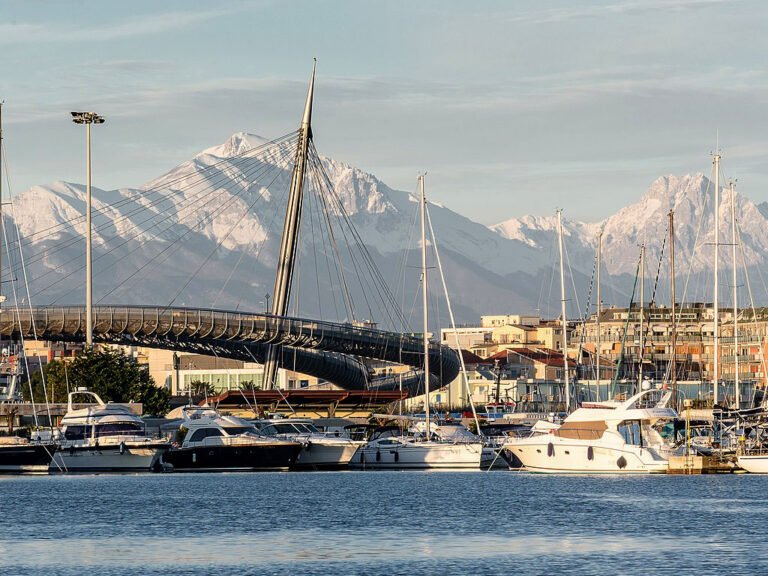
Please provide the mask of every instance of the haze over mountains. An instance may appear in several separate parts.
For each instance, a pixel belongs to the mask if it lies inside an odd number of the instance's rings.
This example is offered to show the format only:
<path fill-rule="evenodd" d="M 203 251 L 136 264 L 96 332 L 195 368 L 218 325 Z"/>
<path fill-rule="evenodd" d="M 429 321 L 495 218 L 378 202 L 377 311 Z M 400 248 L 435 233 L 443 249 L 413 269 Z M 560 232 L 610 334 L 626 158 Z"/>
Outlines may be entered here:
<path fill-rule="evenodd" d="M 210 148 L 139 189 L 94 190 L 95 302 L 213 307 L 256 311 L 265 309 L 273 284 L 292 159 L 289 149 L 276 149 L 249 159 L 248 152 L 265 145 L 265 139 L 240 132 L 221 145 Z M 598 235 L 603 228 L 603 303 L 627 305 L 642 242 L 646 243 L 647 294 L 650 294 L 667 225 L 667 213 L 674 207 L 679 293 L 690 268 L 687 299 L 708 299 L 713 239 L 712 184 L 702 174 L 659 177 L 637 201 L 601 222 L 573 222 L 565 218 L 566 245 L 578 296 L 570 295 L 569 317 L 578 315 L 577 299 L 584 309 Z M 544 316 L 558 316 L 556 216 L 518 216 L 487 228 L 437 204 L 429 205 L 457 322 L 475 322 L 480 314 L 541 312 Z M 320 198 L 310 192 L 304 204 L 300 265 L 293 297 L 292 313 L 332 320 L 352 320 L 342 292 L 345 285 L 358 320 L 373 318 L 386 328 L 398 328 L 366 265 L 336 208 L 330 207 L 324 217 Z M 374 176 L 332 159 L 321 160 L 339 200 L 410 324 L 418 326 L 419 310 L 414 306 L 419 280 L 418 240 L 415 218 L 418 205 L 411 193 L 392 189 Z M 33 303 L 82 303 L 84 268 L 84 185 L 58 182 L 26 190 L 14 200 L 15 221 L 22 236 Z M 758 300 L 765 291 L 754 274 L 765 265 L 768 252 L 768 204 L 758 206 L 737 192 L 736 209 L 745 254 Z M 722 243 L 730 243 L 730 194 L 721 194 Z M 722 246 L 724 278 L 730 277 L 730 246 Z M 434 326 L 449 324 L 443 307 L 432 317 Z M 338 223 L 333 237 L 320 231 L 324 220 Z M 443 296 L 435 273 L 429 286 L 437 301 Z M 667 280 L 657 288 L 657 301 L 667 302 Z M 333 262 L 337 254 L 344 267 L 341 273 Z M 666 278 L 666 261 L 660 268 Z"/>

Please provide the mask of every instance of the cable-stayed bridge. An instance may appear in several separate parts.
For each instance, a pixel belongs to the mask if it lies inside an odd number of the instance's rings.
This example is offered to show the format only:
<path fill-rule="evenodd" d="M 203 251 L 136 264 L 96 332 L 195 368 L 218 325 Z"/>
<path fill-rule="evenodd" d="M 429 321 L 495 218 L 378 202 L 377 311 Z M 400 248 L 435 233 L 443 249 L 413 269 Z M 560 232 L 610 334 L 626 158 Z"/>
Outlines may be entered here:
<path fill-rule="evenodd" d="M 79 294 L 82 286 L 79 276 L 89 265 L 77 267 L 81 257 L 61 256 L 83 238 L 76 230 L 86 221 L 80 212 L 61 222 L 34 233 L 48 235 L 39 252 L 25 255 L 28 263 L 61 262 L 28 279 L 22 257 L 5 258 L 6 274 L 23 281 L 25 287 L 13 290 L 15 306 L 0 310 L 0 336 L 61 341 L 87 341 L 160 348 L 264 363 L 266 388 L 273 387 L 278 366 L 321 378 L 348 390 L 404 390 L 414 393 L 424 387 L 423 367 L 428 356 L 431 388 L 443 386 L 457 377 L 460 359 L 454 350 L 434 343 L 425 346 L 421 337 L 413 336 L 400 306 L 354 226 L 323 165 L 312 140 L 311 118 L 314 84 L 313 70 L 300 130 L 256 146 L 230 151 L 226 159 L 199 166 L 197 172 L 187 173 L 178 169 L 132 196 L 122 195 L 100 210 L 101 223 L 94 227 L 109 249 L 93 262 L 98 275 L 111 281 L 112 287 L 101 294 L 96 306 L 64 306 L 60 294 L 47 306 L 28 306 L 43 299 L 44 294 L 67 279 L 76 280 L 69 293 Z M 285 209 L 270 313 L 257 313 L 234 310 L 177 306 L 185 289 L 200 278 L 229 237 L 246 227 L 260 227 L 243 219 L 274 196 L 286 203 L 273 202 L 272 222 L 276 221 L 280 205 Z M 217 226 L 226 231 L 204 253 L 195 254 L 197 262 L 171 298 L 154 306 L 108 305 L 109 300 L 137 285 L 150 291 L 157 274 L 174 265 L 174 254 L 191 251 L 187 243 L 193 232 Z M 401 364 L 413 368 L 409 374 L 373 378 L 368 360 Z M 300 281 L 317 291 L 313 308 L 308 314 L 299 307 Z M 247 254 L 257 261 L 270 237 L 264 229 L 262 242 Z M 360 322 L 359 308 L 367 320 L 385 320 L 392 330 L 373 329 L 373 322 Z M 10 256 L 14 242 L 21 252 L 22 239 L 8 241 L 9 231 L 4 230 L 5 249 Z M 350 322 L 312 319 L 314 309 Z M 146 238 L 159 238 L 162 242 L 154 253 L 147 248 Z M 224 292 L 240 263 L 239 259 L 218 292 Z M 232 182 L 234 192 L 227 194 L 224 182 Z M 314 258 L 302 261 L 302 249 Z M 245 308 L 254 308 L 259 296 Z M 117 232 L 131 230 L 128 237 Z"/>
<path fill-rule="evenodd" d="M 106 307 L 100 306 L 93 309 L 94 342 L 149 347 L 211 355 L 247 361 L 265 362 L 270 346 L 278 347 L 277 361 L 279 366 L 328 380 L 348 390 L 395 389 L 402 384 L 404 389 L 415 390 L 421 374 L 413 373 L 404 377 L 373 379 L 362 359 L 380 360 L 413 366 L 423 365 L 422 339 L 407 335 L 347 324 L 261 314 L 204 309 L 133 306 Z M 57 341 L 85 342 L 85 307 L 66 307 L 48 306 L 4 310 L 0 312 L 0 336 Z M 433 381 L 439 385 L 447 384 L 457 376 L 460 367 L 458 358 L 454 351 L 433 343 L 430 347 L 430 368 Z"/>

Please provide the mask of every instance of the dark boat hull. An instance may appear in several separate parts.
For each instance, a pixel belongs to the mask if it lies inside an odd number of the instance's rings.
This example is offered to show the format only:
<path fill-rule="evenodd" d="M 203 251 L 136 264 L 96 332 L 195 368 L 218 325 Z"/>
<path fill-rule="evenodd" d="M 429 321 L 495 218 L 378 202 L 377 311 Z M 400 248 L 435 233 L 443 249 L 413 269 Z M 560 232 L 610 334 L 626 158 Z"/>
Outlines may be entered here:
<path fill-rule="evenodd" d="M 0 445 L 0 474 L 41 473 L 47 473 L 53 456 L 56 450 L 56 444 L 22 444 L 18 445 Z"/>
<path fill-rule="evenodd" d="M 294 464 L 302 447 L 298 444 L 270 445 L 234 446 L 215 446 L 171 449 L 163 455 L 162 460 L 164 465 L 171 467 L 173 471 L 228 471 L 287 470 Z"/>

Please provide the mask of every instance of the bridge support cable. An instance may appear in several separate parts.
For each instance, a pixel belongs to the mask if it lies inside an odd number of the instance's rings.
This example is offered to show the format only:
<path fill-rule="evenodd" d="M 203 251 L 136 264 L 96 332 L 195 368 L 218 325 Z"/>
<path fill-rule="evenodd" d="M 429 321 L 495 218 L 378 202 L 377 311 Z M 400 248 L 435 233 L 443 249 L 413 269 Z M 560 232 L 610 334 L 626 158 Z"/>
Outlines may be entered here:
<path fill-rule="evenodd" d="M 164 217 L 160 218 L 153 224 L 146 228 L 141 227 L 162 215 L 152 214 L 150 217 L 136 224 L 137 233 L 124 239 L 118 244 L 97 257 L 96 261 L 109 256 L 130 242 L 152 230 L 158 235 L 168 235 L 177 223 Z M 209 214 L 198 220 L 195 227 L 185 227 L 183 232 L 174 239 L 164 250 L 164 253 L 178 246 L 182 240 L 189 236 L 192 232 L 210 222 L 217 216 L 236 201 L 246 192 L 246 188 L 231 195 L 224 203 L 212 209 Z M 213 188 L 188 200 L 186 204 L 179 209 L 179 214 L 191 214 L 195 211 L 205 209 L 222 195 L 221 189 Z M 82 270 L 84 266 L 81 266 L 34 293 L 33 296 L 37 296 Z M 267 175 L 278 167 L 271 164 L 262 164 L 255 169 L 258 179 Z M 145 242 L 139 242 L 137 246 L 130 250 L 125 254 L 121 254 L 122 258 L 143 248 Z M 33 281 L 38 281 L 57 270 L 57 268 L 48 271 L 33 279 Z M 243 179 L 252 176 L 254 170 L 242 174 Z M 82 257 L 78 256 L 71 259 L 68 263 L 78 260 Z M 118 265 L 120 261 L 115 261 L 108 269 Z M 58 300 L 68 295 L 71 291 L 60 296 Z M 146 269 L 150 263 L 146 263 L 141 269 Z M 156 259 L 160 255 L 154 255 Z M 261 198 L 261 194 L 257 199 Z"/>
<path fill-rule="evenodd" d="M 198 169 L 198 173 L 190 180 L 187 174 L 166 180 L 161 180 L 162 186 L 158 185 L 138 190 L 142 196 L 148 197 L 150 193 L 162 193 L 170 191 L 178 192 L 192 189 L 199 184 L 206 184 L 206 189 L 210 189 L 212 183 L 210 173 L 222 174 L 222 168 L 230 164 L 232 168 L 237 168 L 254 160 L 256 155 L 263 152 L 272 150 L 286 144 L 295 141 L 296 132 L 294 131 L 255 147 L 244 150 L 210 165 Z M 121 199 L 110 203 L 107 208 L 94 207 L 93 214 L 105 218 L 105 222 L 98 226 L 94 226 L 95 232 L 130 220 L 132 216 L 152 208 L 158 208 L 158 212 L 162 212 L 162 204 L 173 201 L 169 195 L 161 195 L 154 199 L 146 201 L 117 218 L 113 218 L 111 212 L 122 207 L 136 202 L 135 195 L 126 195 Z M 46 237 L 72 228 L 76 225 L 83 223 L 85 216 L 81 215 L 35 231 L 24 238 L 26 244 L 36 237 Z M 77 242 L 76 238 L 69 242 Z M 180 185 L 174 188 L 176 184 Z"/>
<path fill-rule="evenodd" d="M 352 246 L 356 247 L 362 261 L 373 282 L 373 288 L 383 304 L 383 312 L 387 314 L 391 313 L 395 315 L 391 320 L 393 328 L 408 330 L 407 323 L 397 303 L 397 299 L 393 295 L 367 247 L 352 221 L 333 185 L 322 161 L 316 149 L 313 144 L 311 154 L 315 160 L 315 164 L 322 177 L 323 186 L 332 202 L 339 219 L 341 229 L 348 231 L 351 241 L 347 239 L 347 244 L 351 253 Z"/>

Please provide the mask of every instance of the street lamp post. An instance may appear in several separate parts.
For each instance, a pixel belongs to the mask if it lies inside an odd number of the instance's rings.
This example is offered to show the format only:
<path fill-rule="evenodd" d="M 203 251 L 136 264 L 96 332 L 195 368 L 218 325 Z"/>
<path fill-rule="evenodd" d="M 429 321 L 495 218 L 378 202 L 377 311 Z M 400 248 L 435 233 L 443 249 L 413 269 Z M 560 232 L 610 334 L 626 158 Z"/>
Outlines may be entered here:
<path fill-rule="evenodd" d="M 92 348 L 93 342 L 93 316 L 92 293 L 92 241 L 91 218 L 91 157 L 90 128 L 91 124 L 103 124 L 105 119 L 94 112 L 71 112 L 73 122 L 77 124 L 85 124 L 86 128 L 86 348 Z"/>
<path fill-rule="evenodd" d="M 270 297 L 271 297 L 269 293 L 266 293 L 264 297 L 265 299 L 266 304 L 265 305 L 265 313 L 268 314 L 270 313 L 269 302 Z"/>

